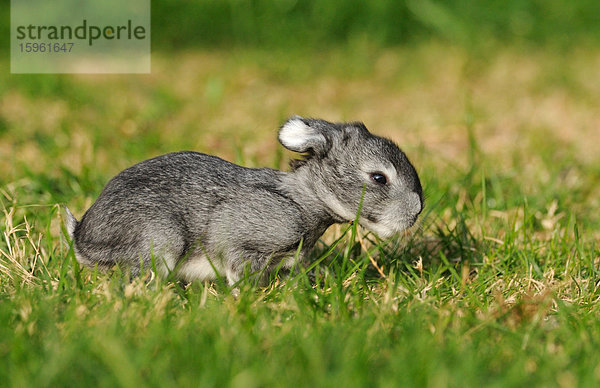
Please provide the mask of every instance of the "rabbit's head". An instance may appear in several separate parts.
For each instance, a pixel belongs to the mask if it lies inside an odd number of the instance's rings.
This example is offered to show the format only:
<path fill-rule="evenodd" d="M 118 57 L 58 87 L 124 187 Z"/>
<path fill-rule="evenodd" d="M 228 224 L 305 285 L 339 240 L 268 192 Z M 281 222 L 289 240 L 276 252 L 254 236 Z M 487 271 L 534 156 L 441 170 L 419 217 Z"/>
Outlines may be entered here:
<path fill-rule="evenodd" d="M 359 220 L 360 224 L 382 237 L 389 237 L 410 227 L 415 223 L 424 205 L 424 201 L 421 184 L 414 168 L 406 156 L 394 142 L 371 134 L 363 124 L 358 122 L 342 123 L 332 123 L 322 120 L 305 118 L 294 116 L 284 123 L 279 132 L 279 140 L 286 149 L 306 154 L 304 159 L 293 161 L 292 166 L 303 180 L 301 184 L 311 188 L 315 194 L 339 221 L 355 220 L 362 199 L 362 205 Z"/>

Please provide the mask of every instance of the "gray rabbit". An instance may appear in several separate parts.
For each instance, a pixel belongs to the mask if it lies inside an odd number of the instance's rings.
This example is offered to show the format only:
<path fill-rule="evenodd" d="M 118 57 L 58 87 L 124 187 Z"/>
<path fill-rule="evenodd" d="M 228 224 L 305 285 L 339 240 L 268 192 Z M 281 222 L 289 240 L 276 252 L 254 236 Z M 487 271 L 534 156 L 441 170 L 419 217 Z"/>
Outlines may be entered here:
<path fill-rule="evenodd" d="M 354 220 L 362 199 L 359 223 L 381 237 L 389 237 L 414 225 L 424 205 L 422 189 L 417 173 L 403 152 L 390 140 L 371 134 L 361 122 L 336 123 L 293 116 L 285 122 L 279 132 L 279 141 L 287 149 L 304 154 L 303 159 L 291 161 L 291 172 L 286 172 L 265 168 L 253 169 L 236 165 L 214 156 L 193 152 L 170 153 L 141 162 L 123 171 L 109 181 L 97 200 L 79 221 L 67 210 L 67 230 L 74 243 L 75 254 L 79 262 L 88 266 L 109 267 L 117 263 L 127 266 L 135 276 L 143 268 L 155 268 L 164 273 L 173 272 L 177 277 L 187 281 L 216 279 L 215 271 L 233 285 L 247 273 L 267 273 L 277 267 L 291 268 L 295 258 L 307 254 L 330 225 Z"/>

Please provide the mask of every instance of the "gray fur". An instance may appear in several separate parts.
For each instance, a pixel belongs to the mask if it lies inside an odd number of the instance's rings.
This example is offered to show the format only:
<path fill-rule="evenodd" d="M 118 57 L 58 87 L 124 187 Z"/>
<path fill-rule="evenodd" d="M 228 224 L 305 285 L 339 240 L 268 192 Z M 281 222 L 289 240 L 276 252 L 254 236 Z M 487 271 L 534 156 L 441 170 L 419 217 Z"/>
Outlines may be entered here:
<path fill-rule="evenodd" d="M 130 267 L 135 275 L 142 267 L 149 268 L 154 256 L 157 267 L 163 272 L 175 271 L 176 275 L 187 280 L 215 278 L 214 269 L 232 285 L 246 273 L 267 272 L 281 263 L 289 267 L 301 241 L 301 256 L 307 253 L 331 224 L 354 220 L 365 187 L 360 223 L 382 237 L 388 237 L 413 225 L 422 209 L 424 202 L 420 181 L 415 170 L 403 152 L 391 141 L 371 134 L 362 123 L 336 123 L 293 116 L 280 128 L 279 140 L 288 149 L 305 153 L 304 159 L 292 162 L 292 171 L 286 172 L 266 168 L 252 169 L 233 164 L 214 156 L 193 152 L 171 153 L 141 162 L 121 172 L 108 183 L 97 200 L 78 222 L 67 208 L 67 229 L 74 243 L 76 258 L 87 266 L 109 267 L 117 263 Z M 376 183 L 371 173 L 386 173 L 387 184 Z"/>

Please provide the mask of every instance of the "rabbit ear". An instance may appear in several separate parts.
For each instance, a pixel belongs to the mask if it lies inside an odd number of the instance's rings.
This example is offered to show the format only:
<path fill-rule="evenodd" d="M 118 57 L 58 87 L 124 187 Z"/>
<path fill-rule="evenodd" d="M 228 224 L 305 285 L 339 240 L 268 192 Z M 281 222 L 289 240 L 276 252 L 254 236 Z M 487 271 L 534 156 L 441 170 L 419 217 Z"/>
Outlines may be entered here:
<path fill-rule="evenodd" d="M 321 155 L 325 153 L 328 147 L 328 143 L 323 131 L 323 123 L 319 121 L 310 119 L 306 119 L 299 116 L 293 116 L 284 123 L 279 132 L 279 140 L 281 144 L 289 150 L 302 153 L 311 151 L 317 154 Z"/>

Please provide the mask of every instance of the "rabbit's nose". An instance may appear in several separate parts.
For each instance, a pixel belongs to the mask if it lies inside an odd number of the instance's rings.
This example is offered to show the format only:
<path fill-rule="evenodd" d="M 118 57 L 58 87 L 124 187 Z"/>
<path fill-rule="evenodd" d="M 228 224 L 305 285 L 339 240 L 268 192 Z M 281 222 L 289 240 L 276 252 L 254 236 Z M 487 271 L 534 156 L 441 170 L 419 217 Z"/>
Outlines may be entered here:
<path fill-rule="evenodd" d="M 411 192 L 408 196 L 408 204 L 410 212 L 415 214 L 415 217 L 419 215 L 422 212 L 423 208 L 423 203 L 419 194 L 415 192 Z"/>

